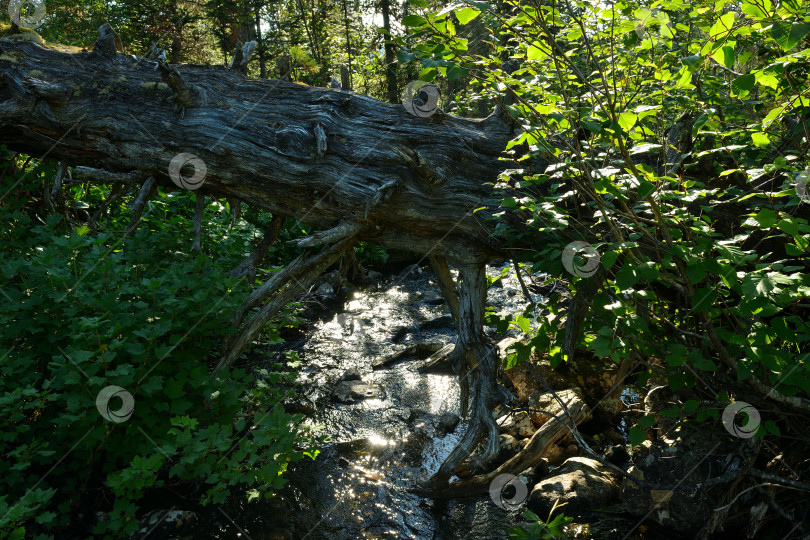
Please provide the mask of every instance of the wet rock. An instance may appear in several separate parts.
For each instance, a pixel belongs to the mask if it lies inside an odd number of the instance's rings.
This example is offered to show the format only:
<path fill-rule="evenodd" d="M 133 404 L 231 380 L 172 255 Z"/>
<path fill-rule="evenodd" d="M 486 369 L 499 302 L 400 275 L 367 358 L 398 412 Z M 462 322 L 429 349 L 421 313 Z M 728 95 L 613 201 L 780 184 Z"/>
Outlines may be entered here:
<path fill-rule="evenodd" d="M 422 273 L 422 269 L 420 268 L 418 264 L 413 264 L 404 268 L 398 275 L 399 278 L 411 277 L 415 277 L 417 275 Z"/>
<path fill-rule="evenodd" d="M 429 416 L 427 412 L 421 409 L 415 408 L 410 409 L 409 415 L 407 419 L 407 422 L 410 427 L 412 427 L 420 421 L 425 421 Z"/>
<path fill-rule="evenodd" d="M 285 404 L 285 408 L 286 412 L 293 414 L 298 414 L 311 415 L 315 413 L 316 409 L 313 403 L 308 400 L 304 398 L 293 401 L 293 402 Z"/>
<path fill-rule="evenodd" d="M 520 443 L 521 448 L 525 449 L 528 445 L 529 444 L 531 439 L 529 438 L 525 438 L 521 440 Z"/>
<path fill-rule="evenodd" d="M 541 479 L 548 475 L 549 471 L 549 464 L 547 459 L 543 458 L 533 467 L 533 474 L 536 481 Z"/>
<path fill-rule="evenodd" d="M 543 454 L 543 458 L 547 459 L 548 464 L 552 466 L 557 466 L 563 463 L 566 458 L 564 449 L 560 447 L 555 444 L 550 446 L 547 451 Z"/>
<path fill-rule="evenodd" d="M 621 433 L 614 429 L 610 429 L 603 432 L 603 433 L 607 440 L 620 445 L 624 445 L 626 441 L 624 437 Z"/>
<path fill-rule="evenodd" d="M 613 445 L 606 450 L 604 454 L 605 458 L 611 463 L 618 466 L 621 466 L 627 463 L 631 459 L 626 449 L 623 445 Z"/>
<path fill-rule="evenodd" d="M 398 343 L 404 339 L 406 335 L 410 332 L 410 328 L 406 326 L 398 326 L 394 332 L 390 340 L 394 343 Z"/>
<path fill-rule="evenodd" d="M 437 318 L 429 320 L 424 322 L 419 325 L 419 331 L 436 330 L 446 329 L 455 330 L 455 324 L 451 316 L 442 316 Z"/>
<path fill-rule="evenodd" d="M 533 394 L 528 401 L 528 407 L 531 411 L 531 420 L 534 426 L 540 427 L 553 418 L 550 415 L 539 411 L 544 411 L 558 417 L 565 414 L 554 395 L 550 393 Z M 585 401 L 582 391 L 578 388 L 570 388 L 556 391 L 557 396 L 565 403 L 569 403 L 573 400 Z"/>
<path fill-rule="evenodd" d="M 380 397 L 381 393 L 377 386 L 364 383 L 360 381 L 353 380 L 349 381 L 344 380 L 337 383 L 332 393 L 333 399 L 342 403 L 353 403 L 358 400 Z"/>
<path fill-rule="evenodd" d="M 361 381 L 362 379 L 360 371 L 357 368 L 353 367 L 346 370 L 342 376 L 338 380 L 338 382 L 347 381 Z"/>
<path fill-rule="evenodd" d="M 553 390 L 558 391 L 572 387 L 580 387 L 587 402 L 600 402 L 600 407 L 610 414 L 616 414 L 622 407 L 621 399 L 611 397 L 604 398 L 613 385 L 618 367 L 614 364 L 594 356 L 586 351 L 577 351 L 577 362 L 560 364 L 557 369 L 552 369 L 548 360 L 533 352 L 528 361 L 523 362 L 505 371 L 521 401 L 530 403 L 536 396 L 548 393 L 548 389 L 543 382 L 543 378 Z M 498 344 L 502 352 L 517 340 L 512 337 Z"/>
<path fill-rule="evenodd" d="M 566 514 L 575 514 L 585 512 L 591 509 L 612 504 L 619 495 L 620 489 L 617 475 L 613 474 L 597 461 L 592 459 L 580 457 L 574 457 L 569 459 L 550 476 L 537 483 L 532 490 L 527 506 L 538 515 L 548 515 L 558 498 L 561 503 L 568 503 L 564 510 Z"/>
<path fill-rule="evenodd" d="M 504 453 L 509 454 L 507 459 L 515 455 L 520 451 L 520 447 L 519 443 L 517 439 L 511 435 L 507 434 L 500 434 L 499 437 L 500 448 Z"/>
<path fill-rule="evenodd" d="M 496 420 L 500 428 L 500 432 L 509 434 L 516 438 L 523 438 L 530 437 L 534 434 L 535 428 L 528 414 L 524 410 L 510 415 L 506 415 Z"/>
<path fill-rule="evenodd" d="M 424 294 L 423 301 L 426 305 L 433 306 L 438 306 L 444 304 L 445 300 L 441 294 L 433 291 L 426 291 Z"/>
<path fill-rule="evenodd" d="M 499 466 L 518 454 L 521 449 L 519 441 L 509 434 L 501 434 L 499 437 L 499 449 L 498 453 L 492 461 L 487 464 L 485 468 L 477 472 L 485 472 L 485 469 L 491 469 Z"/>
<path fill-rule="evenodd" d="M 327 283 L 323 283 L 315 290 L 315 295 L 323 297 L 331 297 L 335 295 L 335 289 L 331 284 Z"/>
<path fill-rule="evenodd" d="M 449 433 L 453 432 L 461 420 L 458 416 L 452 413 L 446 412 L 439 416 L 439 418 L 434 423 L 436 435 L 440 438 L 444 437 Z"/>
<path fill-rule="evenodd" d="M 155 510 L 149 512 L 140 520 L 143 526 L 139 531 L 139 536 L 150 534 L 154 534 L 158 537 L 173 537 L 171 538 L 185 537 L 193 532 L 193 527 L 199 520 L 199 515 L 194 512 L 182 510 Z"/>

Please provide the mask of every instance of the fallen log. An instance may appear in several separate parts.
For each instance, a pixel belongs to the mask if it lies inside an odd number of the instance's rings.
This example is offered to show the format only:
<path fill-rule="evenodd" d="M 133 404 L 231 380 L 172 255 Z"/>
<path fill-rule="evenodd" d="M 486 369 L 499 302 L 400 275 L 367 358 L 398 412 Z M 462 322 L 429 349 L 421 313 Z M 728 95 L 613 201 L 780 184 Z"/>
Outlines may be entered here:
<path fill-rule="evenodd" d="M 473 410 L 467 434 L 432 483 L 441 486 L 483 440 L 487 456 L 497 451 L 497 428 L 488 411 L 500 398 L 495 381 L 496 351 L 483 332 L 486 261 L 495 256 L 506 256 L 507 252 L 494 238 L 491 219 L 499 204 L 492 185 L 509 163 L 500 157 L 513 132 L 512 124 L 499 113 L 478 121 L 437 113 L 427 117 L 409 114 L 405 106 L 380 102 L 351 92 L 315 88 L 279 80 L 249 80 L 239 70 L 200 66 L 176 65 L 119 54 L 113 46 L 97 47 L 93 52 L 68 53 L 10 36 L 0 40 L 0 142 L 13 150 L 85 167 L 89 181 L 134 182 L 140 188 L 128 234 L 137 227 L 142 207 L 158 186 L 167 189 L 188 188 L 197 191 L 197 218 L 206 197 L 240 201 L 325 230 L 301 242 L 303 246 L 323 245 L 319 254 L 302 256 L 250 295 L 232 321 L 239 329 L 227 345 L 216 370 L 230 367 L 271 316 L 295 298 L 357 241 L 370 241 L 384 248 L 406 249 L 428 255 L 441 274 L 442 289 L 459 327 L 459 337 L 451 356 Z M 444 259 L 461 269 L 457 294 Z M 200 220 L 196 219 L 192 249 L 199 249 Z"/>

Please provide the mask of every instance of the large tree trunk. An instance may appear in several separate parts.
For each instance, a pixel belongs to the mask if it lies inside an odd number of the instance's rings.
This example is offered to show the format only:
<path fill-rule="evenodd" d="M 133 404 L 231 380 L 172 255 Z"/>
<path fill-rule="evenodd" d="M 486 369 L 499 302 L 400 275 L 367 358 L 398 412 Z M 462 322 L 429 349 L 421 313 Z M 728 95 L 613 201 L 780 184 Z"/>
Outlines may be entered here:
<path fill-rule="evenodd" d="M 345 220 L 363 225 L 357 238 L 389 248 L 411 249 L 418 252 L 455 254 L 459 258 L 505 254 L 490 236 L 492 210 L 498 207 L 490 185 L 509 163 L 498 159 L 511 131 L 496 114 L 478 122 L 438 113 L 426 118 L 410 115 L 402 105 L 387 104 L 360 95 L 284 82 L 247 79 L 236 71 L 206 66 L 161 65 L 139 58 L 91 53 L 66 54 L 27 42 L 0 40 L 0 51 L 17 62 L 0 60 L 0 142 L 15 150 L 114 172 L 139 173 L 143 179 L 154 175 L 160 185 L 173 187 L 168 171 L 170 162 L 180 153 L 192 153 L 203 161 L 207 172 L 200 191 L 217 197 L 241 199 L 249 204 L 317 226 L 332 227 Z"/>
<path fill-rule="evenodd" d="M 452 358 L 470 397 L 472 416 L 467 434 L 430 484 L 439 487 L 484 440 L 486 459 L 497 450 L 497 430 L 489 409 L 497 399 L 495 376 L 496 350 L 483 333 L 486 262 L 493 256 L 510 256 L 492 237 L 492 214 L 498 207 L 492 184 L 509 163 L 498 159 L 512 134 L 510 125 L 497 113 L 480 122 L 437 113 L 429 117 L 412 116 L 401 104 L 389 104 L 345 91 L 309 87 L 280 80 L 250 80 L 237 71 L 207 66 L 178 66 L 115 54 L 114 48 L 97 46 L 92 53 L 67 54 L 25 41 L 0 40 L 0 56 L 14 60 L 0 60 L 0 143 L 14 150 L 82 166 L 84 178 L 120 182 L 138 185 L 145 201 L 156 186 L 176 187 L 169 175 L 170 164 L 179 154 L 189 154 L 181 161 L 205 165 L 206 174 L 197 190 L 198 200 L 211 196 L 238 200 L 327 230 L 300 241 L 305 247 L 320 247 L 320 253 L 308 253 L 251 294 L 233 321 L 241 328 L 224 353 L 218 367 L 229 367 L 274 312 L 293 299 L 359 239 L 385 247 L 411 250 L 433 257 L 434 266 L 445 270 L 444 257 L 460 270 L 457 298 L 448 272 L 443 272 L 443 290 L 455 312 L 460 335 Z"/>

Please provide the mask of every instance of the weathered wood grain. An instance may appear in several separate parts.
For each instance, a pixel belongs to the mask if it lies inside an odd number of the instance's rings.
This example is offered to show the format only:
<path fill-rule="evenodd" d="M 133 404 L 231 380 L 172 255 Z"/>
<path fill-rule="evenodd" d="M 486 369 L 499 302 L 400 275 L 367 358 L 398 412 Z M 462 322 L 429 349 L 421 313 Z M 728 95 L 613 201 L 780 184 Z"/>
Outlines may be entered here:
<path fill-rule="evenodd" d="M 388 247 L 461 255 L 470 250 L 489 255 L 502 251 L 490 237 L 492 225 L 485 220 L 497 204 L 491 185 L 509 162 L 498 161 L 511 130 L 496 114 L 479 122 L 438 113 L 426 118 L 410 115 L 401 104 L 389 104 L 347 91 L 310 87 L 281 80 L 250 80 L 237 71 L 210 66 L 168 65 L 130 56 L 63 52 L 12 38 L 0 39 L 0 142 L 12 149 L 107 171 L 154 176 L 160 185 L 173 186 L 167 172 L 170 161 L 179 153 L 194 153 L 207 167 L 202 193 L 235 199 L 327 229 L 347 220 L 363 224 L 360 238 Z M 326 140 L 318 141 L 321 129 Z"/>

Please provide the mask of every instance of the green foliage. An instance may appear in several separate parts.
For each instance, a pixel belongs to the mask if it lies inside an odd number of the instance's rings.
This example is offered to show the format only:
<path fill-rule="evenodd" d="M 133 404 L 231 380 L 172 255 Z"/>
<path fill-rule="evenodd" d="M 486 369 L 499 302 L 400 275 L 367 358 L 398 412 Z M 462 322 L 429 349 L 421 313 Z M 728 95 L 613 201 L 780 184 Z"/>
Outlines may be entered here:
<path fill-rule="evenodd" d="M 355 254 L 357 259 L 360 264 L 375 266 L 381 265 L 385 263 L 388 257 L 388 253 L 384 249 L 372 244 L 361 242 L 355 247 Z"/>
<path fill-rule="evenodd" d="M 281 402 L 294 391 L 289 368 L 279 364 L 260 370 L 237 369 L 211 377 L 210 351 L 218 351 L 229 329 L 227 322 L 246 290 L 226 275 L 238 253 L 218 265 L 203 254 L 189 255 L 190 206 L 188 198 L 164 195 L 154 200 L 139 230 L 127 239 L 122 232 L 129 219 L 122 207 L 113 209 L 104 229 L 93 235 L 87 226 L 74 227 L 58 214 L 44 219 L 32 204 L 43 178 L 52 178 L 53 166 L 37 164 L 23 176 L 0 179 L 0 214 L 7 225 L 0 232 L 0 273 L 3 279 L 0 330 L 4 338 L 0 359 L 3 375 L 0 379 L 0 450 L 6 458 L 0 464 L 0 535 L 28 536 L 80 525 L 71 519 L 81 507 L 107 512 L 107 519 L 94 524 L 95 510 L 83 525 L 99 536 L 130 534 L 137 530 L 138 502 L 147 494 L 170 485 L 183 485 L 204 504 L 220 503 L 230 494 L 260 491 L 269 496 L 282 485 L 288 462 L 314 455 L 311 435 L 300 425 L 302 418 L 285 413 Z M 134 398 L 132 416 L 121 422 L 107 421 L 96 407 L 100 389 L 118 385 Z M 242 241 L 220 239 L 219 248 L 242 247 Z M 108 404 L 111 411 L 122 409 L 123 399 L 114 397 Z M 104 195 L 90 190 L 88 200 Z M 0 161 L 0 170 L 16 159 Z"/>
<path fill-rule="evenodd" d="M 565 503 L 560 505 L 555 504 L 548 516 L 547 520 L 544 521 L 533 512 L 527 509 L 522 513 L 522 517 L 528 521 L 528 524 L 510 529 L 508 532 L 510 540 L 545 540 L 555 538 L 560 538 L 565 536 L 565 526 L 573 520 L 559 513 L 555 518 L 551 517 L 556 509 L 565 505 Z"/>
<path fill-rule="evenodd" d="M 475 2 L 436 12 L 426 8 L 403 23 L 411 29 L 410 39 L 401 39 L 400 62 L 419 62 L 424 80 L 462 68 L 486 94 L 512 96 L 506 108 L 522 128 L 507 149 L 516 167 L 505 172 L 498 187 L 503 209 L 497 231 L 505 245 L 518 240 L 538 247 L 524 262 L 570 283 L 573 294 L 589 280 L 567 270 L 561 258 L 567 241 L 584 241 L 597 249 L 606 278 L 591 304 L 576 346 L 617 363 L 628 357 L 650 359 L 646 378 L 657 372 L 676 390 L 706 384 L 717 370 L 730 371 L 742 387 L 753 377 L 782 396 L 810 395 L 810 330 L 808 318 L 810 230 L 807 198 L 808 94 L 810 7 L 805 3 L 742 2 L 740 14 L 727 2 L 622 1 L 609 5 L 575 1 L 544 5 L 507 2 L 508 10 Z M 548 301 L 549 313 L 530 325 L 523 314 L 512 322 L 531 338 L 530 346 L 559 364 L 564 333 L 558 293 Z M 472 20 L 485 25 L 493 55 L 473 54 L 456 29 Z M 529 357 L 525 347 L 515 344 L 509 365 Z M 698 419 L 717 419 L 718 404 L 696 413 Z M 643 425 L 630 430 L 633 444 L 644 439 Z"/>

